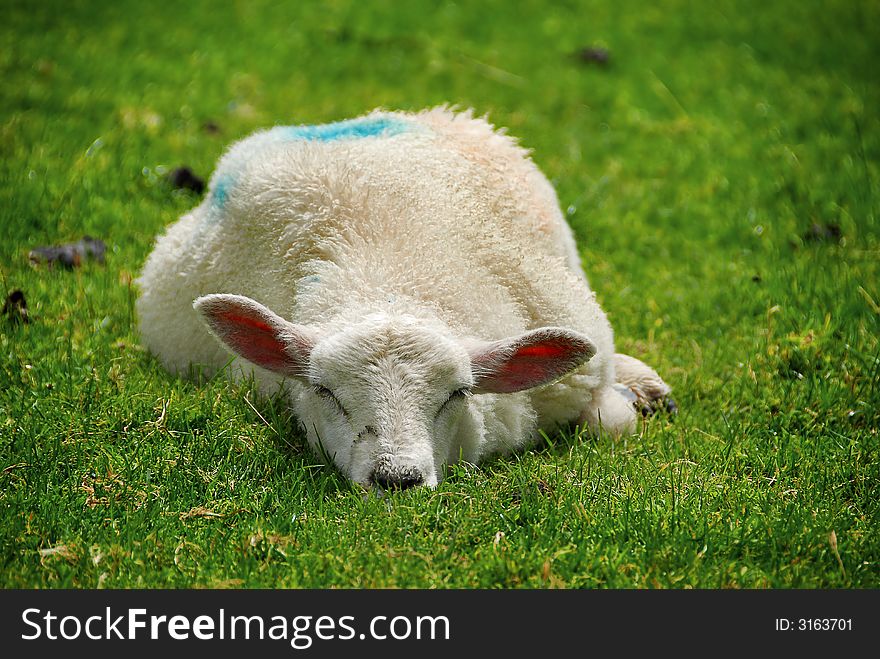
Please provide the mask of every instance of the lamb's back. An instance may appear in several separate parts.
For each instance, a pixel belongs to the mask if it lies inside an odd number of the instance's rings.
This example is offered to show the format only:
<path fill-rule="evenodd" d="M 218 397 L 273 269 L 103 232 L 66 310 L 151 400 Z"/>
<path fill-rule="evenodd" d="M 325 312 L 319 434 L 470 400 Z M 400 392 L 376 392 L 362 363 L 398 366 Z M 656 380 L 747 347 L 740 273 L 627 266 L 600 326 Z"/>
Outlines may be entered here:
<path fill-rule="evenodd" d="M 474 301 L 489 302 L 505 322 L 482 328 L 493 333 L 515 330 L 514 321 L 526 328 L 552 315 L 561 325 L 558 290 L 569 290 L 573 279 L 582 279 L 570 233 L 562 217 L 552 187 L 516 143 L 483 120 L 466 114 L 437 109 L 415 114 L 377 112 L 358 119 L 319 126 L 277 127 L 254 135 L 233 146 L 219 164 L 204 204 L 203 220 L 224 236 L 222 246 L 257 240 L 272 272 L 287 288 L 308 294 L 309 284 L 333 276 L 341 265 L 357 271 L 355 284 L 363 284 L 365 297 L 374 294 L 376 288 L 427 299 L 447 308 L 471 308 Z M 324 305 L 336 305 L 336 300 L 325 295 Z"/>
<path fill-rule="evenodd" d="M 610 331 L 577 264 L 577 254 L 552 188 L 519 145 L 481 119 L 439 108 L 418 114 L 375 112 L 362 118 L 318 126 L 275 127 L 255 134 L 233 145 L 219 161 L 203 203 L 168 229 L 148 261 L 141 282 L 148 290 L 141 304 L 148 317 L 167 316 L 156 334 L 160 343 L 164 325 L 175 327 L 175 336 L 200 329 L 189 304 L 196 296 L 212 293 L 232 293 L 250 296 L 295 322 L 320 324 L 346 308 L 381 310 L 425 308 L 445 321 L 455 332 L 491 339 L 547 324 L 582 330 L 599 343 L 610 343 Z M 196 338 L 190 342 L 195 353 L 205 350 Z"/>

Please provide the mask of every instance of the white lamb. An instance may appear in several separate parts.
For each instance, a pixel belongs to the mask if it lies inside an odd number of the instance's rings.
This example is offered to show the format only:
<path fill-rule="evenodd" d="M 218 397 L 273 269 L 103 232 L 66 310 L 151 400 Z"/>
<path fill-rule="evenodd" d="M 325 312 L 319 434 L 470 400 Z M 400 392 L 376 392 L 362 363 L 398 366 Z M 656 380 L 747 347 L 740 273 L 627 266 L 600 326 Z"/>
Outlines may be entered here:
<path fill-rule="evenodd" d="M 211 373 L 229 363 L 238 378 L 252 373 L 264 393 L 273 395 L 282 384 L 311 445 L 357 483 L 385 488 L 438 484 L 446 464 L 516 450 L 536 440 L 538 431 L 576 422 L 617 435 L 636 431 L 637 410 L 664 402 L 671 390 L 652 369 L 631 357 L 615 355 L 612 330 L 584 276 L 572 234 L 560 211 L 555 192 L 521 147 L 482 119 L 441 108 L 415 114 L 378 111 L 357 119 L 319 126 L 275 127 L 237 142 L 220 160 L 205 200 L 161 235 L 143 270 L 137 307 L 143 341 L 170 371 L 186 372 L 192 363 Z"/>

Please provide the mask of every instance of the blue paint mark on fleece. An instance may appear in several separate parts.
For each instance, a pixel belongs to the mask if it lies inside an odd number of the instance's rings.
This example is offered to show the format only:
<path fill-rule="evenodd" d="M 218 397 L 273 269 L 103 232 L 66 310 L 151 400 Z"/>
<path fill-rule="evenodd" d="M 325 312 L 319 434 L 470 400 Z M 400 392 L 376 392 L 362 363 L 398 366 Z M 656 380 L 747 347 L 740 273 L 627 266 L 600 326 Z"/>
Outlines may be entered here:
<path fill-rule="evenodd" d="M 411 122 L 396 117 L 379 116 L 375 117 L 365 117 L 318 125 L 279 126 L 262 133 L 260 147 L 248 157 L 253 158 L 258 157 L 261 150 L 272 145 L 296 140 L 328 142 L 378 137 L 391 137 L 413 129 L 415 125 Z M 226 173 L 218 176 L 213 186 L 211 200 L 215 209 L 222 209 L 236 183 L 235 173 Z"/>
<path fill-rule="evenodd" d="M 311 125 L 293 126 L 285 128 L 285 135 L 291 139 L 301 139 L 311 141 L 332 141 L 344 139 L 354 139 L 383 136 L 393 136 L 406 131 L 409 127 L 409 122 L 393 117 L 366 117 L 319 125 Z"/>
<path fill-rule="evenodd" d="M 230 190 L 234 184 L 234 180 L 232 176 L 228 174 L 225 174 L 218 177 L 214 185 L 212 192 L 212 203 L 217 207 L 223 207 L 228 198 Z"/>

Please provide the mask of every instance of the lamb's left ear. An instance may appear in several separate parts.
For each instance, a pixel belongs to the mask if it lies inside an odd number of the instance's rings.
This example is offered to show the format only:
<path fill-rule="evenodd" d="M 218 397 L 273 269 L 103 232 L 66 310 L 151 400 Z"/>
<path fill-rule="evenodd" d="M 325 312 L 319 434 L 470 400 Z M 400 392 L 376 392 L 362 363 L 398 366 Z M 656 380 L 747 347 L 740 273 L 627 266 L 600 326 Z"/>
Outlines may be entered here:
<path fill-rule="evenodd" d="M 596 347 L 590 339 L 580 333 L 562 328 L 548 327 L 530 331 L 519 336 L 473 347 L 470 351 L 472 373 L 474 377 L 474 391 L 478 393 L 513 393 L 552 382 L 586 362 L 596 353 Z"/>
<path fill-rule="evenodd" d="M 222 294 L 213 294 L 197 298 L 192 305 L 202 316 L 212 333 L 234 352 L 255 364 L 269 370 L 289 376 L 303 377 L 307 374 L 309 357 L 315 343 L 315 337 L 307 327 L 288 322 L 261 304 L 245 296 Z"/>

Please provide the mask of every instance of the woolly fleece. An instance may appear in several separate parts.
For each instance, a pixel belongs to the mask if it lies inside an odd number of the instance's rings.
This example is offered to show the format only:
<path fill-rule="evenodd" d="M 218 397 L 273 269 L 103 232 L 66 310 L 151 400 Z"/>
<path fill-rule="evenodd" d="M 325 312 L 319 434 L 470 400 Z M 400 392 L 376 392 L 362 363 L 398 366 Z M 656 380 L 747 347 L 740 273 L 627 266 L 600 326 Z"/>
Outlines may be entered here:
<path fill-rule="evenodd" d="M 144 345 L 171 371 L 184 373 L 194 363 L 210 374 L 230 362 L 227 350 L 211 337 L 192 305 L 195 298 L 214 293 L 238 294 L 256 300 L 285 319 L 327 335 L 373 314 L 411 316 L 439 326 L 455 339 L 493 341 L 547 326 L 570 328 L 586 336 L 596 348 L 590 361 L 554 384 L 519 393 L 473 395 L 473 421 L 462 424 L 461 457 L 470 461 L 521 447 L 536 438 L 536 430 L 572 422 L 602 423 L 619 433 L 635 429 L 635 408 L 611 386 L 616 382 L 613 332 L 582 270 L 572 233 L 564 219 L 553 188 L 516 141 L 470 113 L 437 108 L 414 114 L 378 111 L 357 119 L 321 126 L 278 127 L 257 133 L 233 145 L 221 159 L 202 203 L 175 223 L 158 240 L 138 282 L 141 293 L 136 306 Z M 236 377 L 253 374 L 265 394 L 276 393 L 283 377 L 236 357 L 231 368 Z M 294 410 L 304 386 L 289 380 L 289 392 Z"/>

